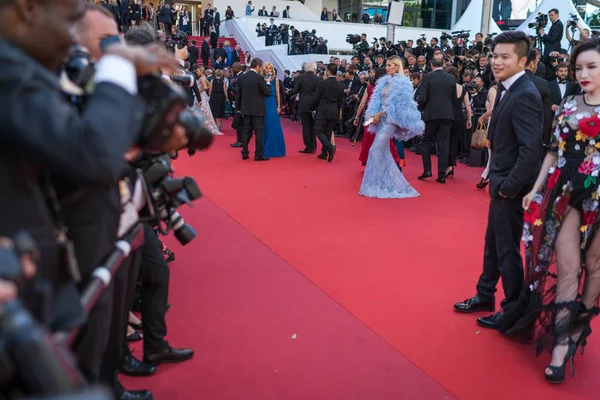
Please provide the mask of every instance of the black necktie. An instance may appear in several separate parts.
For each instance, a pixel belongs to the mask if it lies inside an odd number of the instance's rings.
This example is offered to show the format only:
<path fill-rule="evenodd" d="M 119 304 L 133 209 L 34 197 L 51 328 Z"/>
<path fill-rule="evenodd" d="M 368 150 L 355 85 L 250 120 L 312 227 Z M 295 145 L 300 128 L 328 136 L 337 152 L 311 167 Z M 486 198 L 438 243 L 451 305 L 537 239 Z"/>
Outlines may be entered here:
<path fill-rule="evenodd" d="M 500 102 L 502 93 L 506 90 L 506 89 L 502 83 L 499 83 L 498 85 L 497 94 L 494 105 L 494 109 L 496 108 L 499 103 Z"/>

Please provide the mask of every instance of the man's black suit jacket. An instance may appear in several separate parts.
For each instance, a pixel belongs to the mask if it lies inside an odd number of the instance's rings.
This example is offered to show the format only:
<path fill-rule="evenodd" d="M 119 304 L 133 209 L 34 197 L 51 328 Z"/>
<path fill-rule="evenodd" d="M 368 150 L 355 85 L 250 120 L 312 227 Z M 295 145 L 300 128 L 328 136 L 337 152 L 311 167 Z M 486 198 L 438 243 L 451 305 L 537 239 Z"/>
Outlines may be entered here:
<path fill-rule="evenodd" d="M 203 41 L 202 46 L 201 53 L 201 57 L 204 61 L 205 58 L 207 61 L 210 56 L 210 49 L 209 44 L 205 41 Z"/>
<path fill-rule="evenodd" d="M 319 77 L 312 72 L 307 72 L 296 79 L 294 86 L 288 93 L 289 97 L 299 94 L 298 113 L 307 113 L 313 111 L 313 98 L 319 82 Z"/>
<path fill-rule="evenodd" d="M 240 76 L 237 81 L 238 87 L 235 103 L 243 116 L 266 116 L 265 97 L 271 94 L 271 87 L 266 83 L 264 78 L 253 70 L 249 70 L 249 71 Z"/>
<path fill-rule="evenodd" d="M 560 105 L 563 99 L 570 96 L 575 95 L 579 93 L 579 86 L 577 83 L 567 80 L 566 85 L 565 95 L 561 97 L 561 94 L 559 86 L 558 79 L 554 79 L 549 82 L 549 87 L 551 99 L 551 105 Z"/>
<path fill-rule="evenodd" d="M 210 44 L 213 49 L 215 49 L 217 48 L 218 40 L 218 36 L 216 32 L 214 31 L 210 33 Z"/>
<path fill-rule="evenodd" d="M 548 56 L 551 52 L 556 51 L 560 51 L 561 47 L 561 43 L 563 36 L 564 28 L 563 24 L 559 19 L 553 23 L 550 29 L 547 34 L 543 36 L 544 50 L 544 56 Z"/>
<path fill-rule="evenodd" d="M 58 176 L 82 186 L 110 185 L 118 181 L 127 167 L 122 156 L 132 144 L 141 126 L 144 107 L 140 100 L 123 89 L 111 83 L 98 83 L 83 115 L 64 98 L 55 75 L 39 65 L 20 50 L 0 40 L 0 93 L 0 155 L 0 236 L 12 237 L 18 230 L 25 230 L 35 239 L 41 251 L 37 275 L 53 284 L 56 296 L 52 305 L 56 322 L 65 328 L 81 310 L 75 290 L 67 271 L 59 262 L 59 253 L 55 237 L 55 225 L 39 183 L 45 172 Z M 37 299 L 29 287 L 22 292 L 28 307 L 36 308 Z"/>
<path fill-rule="evenodd" d="M 197 47 L 193 45 L 191 45 L 188 47 L 189 59 L 190 65 L 192 65 L 197 64 L 197 63 L 199 56 L 199 51 Z"/>
<path fill-rule="evenodd" d="M 454 77 L 440 69 L 424 75 L 420 87 L 418 96 L 419 100 L 419 104 L 423 110 L 422 117 L 425 122 L 433 120 L 454 120 L 454 111 L 453 104 L 456 100 L 457 95 L 456 88 L 456 81 Z"/>
<path fill-rule="evenodd" d="M 548 81 L 533 74 L 534 73 L 526 69 L 526 75 L 535 86 L 542 100 L 544 117 L 543 120 L 543 128 L 542 143 L 548 145 L 550 144 L 550 140 L 554 113 L 552 110 L 552 103 Z"/>
<path fill-rule="evenodd" d="M 490 177 L 490 197 L 496 197 L 500 193 L 509 198 L 514 198 L 525 195 L 529 191 L 538 171 L 542 150 L 543 112 L 542 100 L 535 86 L 526 75 L 522 75 L 506 92 L 503 97 L 495 105 L 488 132 L 489 139 L 491 143 Z"/>
<path fill-rule="evenodd" d="M 336 77 L 328 77 L 327 79 L 321 80 L 318 83 L 316 91 L 313 97 L 313 101 L 312 108 L 317 110 L 317 118 L 322 118 L 330 120 L 338 120 L 341 107 L 344 101 L 344 85 L 338 81 Z"/>

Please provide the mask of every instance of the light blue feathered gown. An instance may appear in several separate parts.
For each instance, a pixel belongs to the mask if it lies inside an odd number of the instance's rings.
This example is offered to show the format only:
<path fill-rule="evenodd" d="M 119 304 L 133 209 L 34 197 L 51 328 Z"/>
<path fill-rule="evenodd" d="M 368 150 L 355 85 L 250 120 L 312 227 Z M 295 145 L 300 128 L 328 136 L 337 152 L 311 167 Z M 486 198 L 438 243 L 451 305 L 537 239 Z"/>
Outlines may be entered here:
<path fill-rule="evenodd" d="M 369 151 L 368 161 L 359 194 L 367 197 L 384 198 L 405 198 L 418 197 L 419 193 L 409 184 L 395 163 L 389 149 L 390 139 L 394 137 L 403 141 L 422 134 L 424 130 L 424 124 L 415 102 L 412 97 L 413 87 L 407 77 L 397 74 L 393 76 L 387 75 L 379 79 L 369 102 L 365 120 L 385 109 L 386 115 L 382 117 L 377 125 L 372 124 L 366 129 L 375 134 L 375 140 Z"/>

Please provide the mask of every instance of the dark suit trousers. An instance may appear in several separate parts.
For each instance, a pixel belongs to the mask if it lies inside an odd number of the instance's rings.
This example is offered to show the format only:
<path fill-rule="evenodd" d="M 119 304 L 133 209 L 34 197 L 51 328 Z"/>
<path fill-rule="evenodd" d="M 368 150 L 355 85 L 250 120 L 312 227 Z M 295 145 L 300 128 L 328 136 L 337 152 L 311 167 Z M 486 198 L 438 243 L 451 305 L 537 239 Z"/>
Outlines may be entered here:
<path fill-rule="evenodd" d="M 421 143 L 421 150 L 424 172 L 432 172 L 431 157 L 431 146 L 435 143 L 437 146 L 438 168 L 438 177 L 444 178 L 449 161 L 450 133 L 452 121 L 450 120 L 432 120 L 425 123 L 425 134 Z"/>
<path fill-rule="evenodd" d="M 508 199 L 497 197 L 491 199 L 489 209 L 484 251 L 483 271 L 477 284 L 477 293 L 479 298 L 484 301 L 494 301 L 497 282 L 501 276 L 505 298 L 502 302 L 502 307 L 506 315 L 520 317 L 522 302 L 521 295 L 524 284 L 523 262 L 520 251 L 520 244 L 522 235 L 524 212 L 521 205 L 522 197 L 518 196 L 514 199 Z"/>
<path fill-rule="evenodd" d="M 244 126 L 242 138 L 242 156 L 248 156 L 249 152 L 248 147 L 249 142 L 252 136 L 252 131 L 254 131 L 255 137 L 255 157 L 262 157 L 264 148 L 263 145 L 264 116 L 243 115 L 243 126 Z"/>
<path fill-rule="evenodd" d="M 317 115 L 314 125 L 314 131 L 322 145 L 321 153 L 324 153 L 332 148 L 331 140 L 333 132 L 333 128 L 338 119 L 327 119 L 326 117 Z M 316 151 L 316 145 L 315 148 Z"/>
<path fill-rule="evenodd" d="M 142 249 L 142 259 L 140 269 L 141 292 L 140 290 L 142 326 L 143 324 L 144 354 L 146 355 L 162 351 L 167 346 L 167 342 L 164 340 L 167 330 L 165 318 L 167 310 L 168 292 L 170 276 L 170 272 L 168 264 L 162 252 L 162 244 L 152 228 L 148 224 L 144 224 L 144 230 L 145 242 Z"/>
<path fill-rule="evenodd" d="M 308 112 L 299 113 L 302 129 L 303 143 L 304 141 L 305 148 L 312 150 L 316 150 L 316 134 L 314 128 L 314 121 L 312 117 L 312 113 Z"/>

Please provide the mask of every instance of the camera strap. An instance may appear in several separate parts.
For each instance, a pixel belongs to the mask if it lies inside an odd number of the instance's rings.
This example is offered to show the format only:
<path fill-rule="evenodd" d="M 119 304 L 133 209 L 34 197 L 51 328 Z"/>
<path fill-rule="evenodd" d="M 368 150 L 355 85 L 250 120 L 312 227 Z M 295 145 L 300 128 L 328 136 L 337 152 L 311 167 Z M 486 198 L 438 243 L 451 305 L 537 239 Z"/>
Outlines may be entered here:
<path fill-rule="evenodd" d="M 62 217 L 62 211 L 60 203 L 59 204 L 57 193 L 49 174 L 45 173 L 42 185 L 45 190 L 47 197 L 47 201 L 51 208 L 53 215 L 55 224 L 56 240 L 60 250 L 63 263 L 67 268 L 74 282 L 79 283 L 81 282 L 81 274 L 78 265 L 73 242 L 68 237 L 68 229 Z"/>

